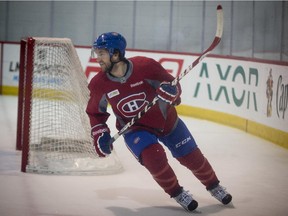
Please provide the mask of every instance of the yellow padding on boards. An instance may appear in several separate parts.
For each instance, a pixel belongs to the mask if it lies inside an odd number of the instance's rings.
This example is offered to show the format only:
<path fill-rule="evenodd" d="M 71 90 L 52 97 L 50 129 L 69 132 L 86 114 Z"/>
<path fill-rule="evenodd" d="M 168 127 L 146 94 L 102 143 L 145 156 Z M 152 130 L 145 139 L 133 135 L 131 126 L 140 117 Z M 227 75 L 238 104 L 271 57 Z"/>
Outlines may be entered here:
<path fill-rule="evenodd" d="M 254 135 L 259 136 L 263 138 L 281 146 L 288 149 L 288 133 L 280 130 L 257 123 L 258 122 L 249 121 L 247 125 L 247 132 L 248 132 Z"/>
<path fill-rule="evenodd" d="M 10 86 L 2 86 L 2 94 L 5 95 L 18 95 L 18 87 Z"/>
<path fill-rule="evenodd" d="M 262 124 L 258 123 L 233 115 L 217 111 L 210 110 L 202 108 L 193 107 L 186 105 L 180 105 L 176 107 L 179 114 L 181 115 L 204 119 L 212 121 L 233 127 L 240 129 L 249 133 L 270 141 L 276 144 L 288 149 L 288 133 L 277 129 L 266 126 Z"/>
<path fill-rule="evenodd" d="M 47 89 L 43 88 L 42 89 L 38 88 L 40 89 L 34 89 L 33 92 L 34 98 L 48 99 L 51 100 L 66 100 L 71 101 L 75 100 L 74 96 L 69 92 L 62 90 Z M 18 95 L 18 87 L 8 86 L 2 86 L 2 94 L 5 95 Z"/>

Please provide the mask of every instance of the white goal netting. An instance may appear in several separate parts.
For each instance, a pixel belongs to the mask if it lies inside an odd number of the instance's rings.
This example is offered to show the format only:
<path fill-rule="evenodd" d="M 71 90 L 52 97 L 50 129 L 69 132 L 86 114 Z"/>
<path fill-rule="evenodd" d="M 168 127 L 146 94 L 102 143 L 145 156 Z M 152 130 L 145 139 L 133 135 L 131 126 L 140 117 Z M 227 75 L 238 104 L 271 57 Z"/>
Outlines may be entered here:
<path fill-rule="evenodd" d="M 32 86 L 29 119 L 29 124 L 21 127 L 29 127 L 28 159 L 25 171 L 30 172 L 50 174 L 67 174 L 72 175 L 93 174 L 100 175 L 117 173 L 122 171 L 123 167 L 114 150 L 108 158 L 99 158 L 96 153 L 90 133 L 91 129 L 88 116 L 85 111 L 89 96 L 88 84 L 79 59 L 75 49 L 70 39 L 44 38 L 33 38 L 35 41 L 33 48 Z M 29 73 L 28 69 L 23 71 Z M 26 64 L 31 64 L 26 60 Z"/>

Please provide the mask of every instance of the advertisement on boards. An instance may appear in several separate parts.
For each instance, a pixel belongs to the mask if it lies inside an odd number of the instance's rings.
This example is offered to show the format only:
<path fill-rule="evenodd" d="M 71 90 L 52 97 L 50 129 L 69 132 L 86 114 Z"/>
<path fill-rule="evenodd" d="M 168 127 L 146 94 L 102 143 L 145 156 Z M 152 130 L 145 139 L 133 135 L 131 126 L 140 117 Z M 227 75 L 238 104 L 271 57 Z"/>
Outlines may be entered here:
<path fill-rule="evenodd" d="M 257 122 L 273 128 L 288 132 L 288 116 L 287 112 L 288 94 L 288 65 L 282 65 L 271 63 L 225 57 L 210 57 L 205 58 L 181 80 L 182 90 L 182 104 L 226 113 Z M 178 53 L 169 53 L 150 51 L 127 50 L 126 58 L 137 56 L 144 56 L 152 58 L 159 62 L 167 71 L 175 77 L 184 71 L 198 56 Z M 2 82 L 3 88 L 18 88 L 19 70 L 19 60 L 20 44 L 7 44 L 3 43 Z M 90 58 L 90 48 L 77 47 L 76 49 L 85 74 L 89 82 L 101 69 L 95 60 Z"/>
<path fill-rule="evenodd" d="M 3 62 L 1 63 L 2 69 L 2 85 L 5 86 L 14 87 L 18 87 L 19 77 L 19 63 L 20 45 L 18 44 L 8 44 L 4 43 L 2 47 L 3 47 Z"/>

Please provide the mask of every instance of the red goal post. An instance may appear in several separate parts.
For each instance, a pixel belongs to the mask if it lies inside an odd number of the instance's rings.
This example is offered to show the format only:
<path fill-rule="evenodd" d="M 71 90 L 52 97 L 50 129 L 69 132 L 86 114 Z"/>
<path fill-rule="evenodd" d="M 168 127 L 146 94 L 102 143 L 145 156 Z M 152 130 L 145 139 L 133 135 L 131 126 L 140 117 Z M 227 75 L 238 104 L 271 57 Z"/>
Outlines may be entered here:
<path fill-rule="evenodd" d="M 67 38 L 60 38 L 31 37 L 21 40 L 18 108 L 16 149 L 22 150 L 22 159 L 21 172 L 28 172 L 50 174 L 79 175 L 87 174 L 90 175 L 101 175 L 119 173 L 124 169 L 114 150 L 109 157 L 103 158 L 99 158 L 94 148 L 92 139 L 90 135 L 90 126 L 89 119 L 85 111 L 89 96 L 88 84 L 87 79 L 83 71 L 79 58 L 71 40 Z"/>

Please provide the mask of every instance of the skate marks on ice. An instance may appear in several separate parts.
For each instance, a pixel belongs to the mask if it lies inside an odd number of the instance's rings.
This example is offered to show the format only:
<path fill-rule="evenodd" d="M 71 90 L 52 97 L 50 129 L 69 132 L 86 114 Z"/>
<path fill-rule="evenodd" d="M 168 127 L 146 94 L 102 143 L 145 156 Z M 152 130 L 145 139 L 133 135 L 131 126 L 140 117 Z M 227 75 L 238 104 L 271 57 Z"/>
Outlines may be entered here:
<path fill-rule="evenodd" d="M 188 214 L 192 214 L 204 216 L 212 215 L 214 214 L 219 215 L 225 211 L 225 215 L 232 215 L 234 207 L 232 203 L 226 206 L 219 203 L 203 206 L 199 205 L 199 206 L 196 210 L 192 212 L 188 212 L 183 209 L 174 199 L 167 197 L 165 193 L 160 190 L 144 188 L 123 187 L 121 188 L 114 188 L 102 190 L 96 190 L 97 195 L 99 200 L 103 201 L 103 206 L 115 216 L 153 216 L 157 215 L 174 216 L 183 216 Z"/>

